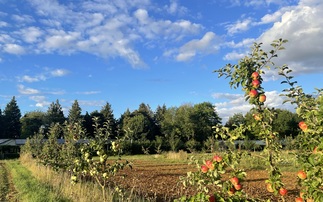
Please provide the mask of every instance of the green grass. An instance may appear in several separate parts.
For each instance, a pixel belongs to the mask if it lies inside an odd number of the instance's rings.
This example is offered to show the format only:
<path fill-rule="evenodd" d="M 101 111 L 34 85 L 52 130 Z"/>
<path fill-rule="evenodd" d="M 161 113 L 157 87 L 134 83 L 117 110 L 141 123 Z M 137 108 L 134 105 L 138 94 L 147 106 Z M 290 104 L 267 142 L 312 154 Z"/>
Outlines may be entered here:
<path fill-rule="evenodd" d="M 130 155 L 122 156 L 122 158 L 131 161 L 137 160 L 148 162 L 151 164 L 183 164 L 188 163 L 191 156 L 193 156 L 197 159 L 201 160 L 201 162 L 206 159 L 211 159 L 215 153 L 196 153 L 192 154 L 176 153 L 169 152 L 158 155 Z M 267 168 L 266 161 L 266 156 L 264 152 L 250 152 L 249 155 L 243 155 L 239 166 L 241 169 L 250 170 L 264 170 Z M 291 152 L 287 151 L 281 151 L 280 158 L 277 164 L 281 171 L 289 171 L 293 172 L 298 170 L 299 166 L 297 162 L 296 155 Z M 217 153 L 221 155 L 220 151 Z M 114 157 L 110 158 L 114 160 Z"/>
<path fill-rule="evenodd" d="M 12 180 L 18 193 L 18 200 L 24 202 L 67 202 L 71 200 L 65 198 L 56 193 L 51 186 L 47 184 L 41 183 L 35 178 L 33 176 L 30 171 L 20 164 L 20 162 L 16 160 L 9 160 L 11 161 L 6 161 L 6 165 L 12 177 Z"/>
<path fill-rule="evenodd" d="M 3 164 L 3 163 L 0 162 L 0 201 L 6 201 L 8 192 L 9 192 L 9 182 L 7 172 Z"/>

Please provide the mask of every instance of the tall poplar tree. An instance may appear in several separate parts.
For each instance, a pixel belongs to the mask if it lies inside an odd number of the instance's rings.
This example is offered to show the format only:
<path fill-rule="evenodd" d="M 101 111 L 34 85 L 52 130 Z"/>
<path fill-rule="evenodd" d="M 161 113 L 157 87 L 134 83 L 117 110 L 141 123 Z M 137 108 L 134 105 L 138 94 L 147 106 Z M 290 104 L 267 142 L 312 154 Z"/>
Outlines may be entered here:
<path fill-rule="evenodd" d="M 7 104 L 5 109 L 4 110 L 3 118 L 4 132 L 3 138 L 19 138 L 21 133 L 21 122 L 20 124 L 21 113 L 16 101 L 15 96 L 14 96 L 8 104 Z"/>

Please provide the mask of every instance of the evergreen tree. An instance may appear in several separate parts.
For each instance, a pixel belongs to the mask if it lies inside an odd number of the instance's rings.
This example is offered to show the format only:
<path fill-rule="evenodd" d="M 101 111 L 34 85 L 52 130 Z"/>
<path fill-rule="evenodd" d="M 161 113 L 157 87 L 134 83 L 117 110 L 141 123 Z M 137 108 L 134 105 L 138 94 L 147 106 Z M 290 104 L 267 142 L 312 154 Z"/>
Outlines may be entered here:
<path fill-rule="evenodd" d="M 92 124 L 93 126 L 93 124 L 91 115 L 86 111 L 85 115 L 83 117 L 82 125 L 86 132 L 86 135 L 90 137 L 94 137 L 93 131 L 94 131 Z"/>
<path fill-rule="evenodd" d="M 74 124 L 72 123 L 76 123 L 80 121 L 81 119 L 81 107 L 80 107 L 78 102 L 76 99 L 72 105 L 71 109 L 69 111 L 68 118 L 68 122 Z"/>
<path fill-rule="evenodd" d="M 4 113 L 3 117 L 4 133 L 3 138 L 19 138 L 21 133 L 21 122 L 20 124 L 21 113 L 19 108 L 15 99 L 15 97 L 13 97 L 11 101 L 7 104 L 5 110 L 4 108 Z"/>
<path fill-rule="evenodd" d="M 100 112 L 103 116 L 103 121 L 108 123 L 109 125 L 111 136 L 111 138 L 114 138 L 116 135 L 117 130 L 117 126 L 116 119 L 114 117 L 113 111 L 110 104 L 107 101 L 106 105 L 103 106 Z"/>
<path fill-rule="evenodd" d="M 3 138 L 4 132 L 4 127 L 3 116 L 1 108 L 0 111 L 0 139 Z"/>
<path fill-rule="evenodd" d="M 142 102 L 139 106 L 138 110 L 136 110 L 133 114 L 133 116 L 142 115 L 143 115 L 145 121 L 143 122 L 145 126 L 145 127 L 143 130 L 146 135 L 147 139 L 152 140 L 156 139 L 155 138 L 155 136 L 158 130 L 154 120 L 154 114 L 149 105 L 147 105 L 143 103 Z"/>
<path fill-rule="evenodd" d="M 65 120 L 64 114 L 61 106 L 58 100 L 55 101 L 57 102 L 52 102 L 49 107 L 47 113 L 47 127 L 53 124 L 60 123 L 58 124 L 63 124 Z"/>

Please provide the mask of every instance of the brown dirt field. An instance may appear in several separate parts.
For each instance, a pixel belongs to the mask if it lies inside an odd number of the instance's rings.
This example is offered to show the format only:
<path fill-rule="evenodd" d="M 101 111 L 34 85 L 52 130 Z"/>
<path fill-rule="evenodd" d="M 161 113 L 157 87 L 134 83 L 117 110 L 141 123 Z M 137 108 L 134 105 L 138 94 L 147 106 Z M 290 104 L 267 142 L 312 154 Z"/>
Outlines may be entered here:
<path fill-rule="evenodd" d="M 128 168 L 121 173 L 126 175 L 124 179 L 117 177 L 112 180 L 120 186 L 120 183 L 123 188 L 131 189 L 135 193 L 145 197 L 145 198 L 160 201 L 171 201 L 174 199 L 186 194 L 192 194 L 196 191 L 192 189 L 184 190 L 179 182 L 179 176 L 186 176 L 187 171 L 194 171 L 195 167 L 184 164 L 167 163 L 163 162 L 162 163 L 140 160 L 133 160 L 133 169 Z M 280 197 L 276 197 L 266 191 L 265 179 L 268 175 L 265 170 L 254 170 L 250 171 L 247 171 L 247 179 L 242 183 L 244 191 L 251 197 L 263 200 L 266 199 L 271 199 L 271 201 L 282 201 Z M 295 172 L 283 172 L 283 182 L 288 193 L 285 199 L 286 202 L 295 201 L 295 198 L 298 197 L 299 192 L 297 184 L 297 180 Z"/>

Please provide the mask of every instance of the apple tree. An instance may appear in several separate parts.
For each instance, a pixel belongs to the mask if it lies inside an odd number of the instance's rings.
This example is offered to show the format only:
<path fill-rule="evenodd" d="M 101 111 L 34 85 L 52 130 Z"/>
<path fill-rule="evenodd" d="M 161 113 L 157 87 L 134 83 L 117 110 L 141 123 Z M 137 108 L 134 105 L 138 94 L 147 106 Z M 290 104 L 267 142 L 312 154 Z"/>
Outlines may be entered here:
<path fill-rule="evenodd" d="M 254 43 L 253 47 L 250 54 L 241 59 L 236 65 L 228 64 L 226 66 L 215 71 L 221 77 L 225 76 L 226 78 L 230 79 L 229 83 L 230 87 L 236 89 L 241 87 L 244 92 L 245 100 L 249 102 L 253 107 L 253 112 L 252 116 L 255 121 L 250 125 L 242 124 L 230 131 L 229 128 L 218 125 L 214 127 L 216 134 L 216 138 L 220 137 L 223 139 L 227 139 L 231 142 L 238 139 L 244 139 L 244 135 L 247 130 L 253 130 L 257 128 L 259 132 L 255 135 L 257 139 L 264 140 L 266 144 L 264 151 L 266 154 L 266 161 L 269 177 L 266 181 L 266 186 L 268 191 L 276 195 L 280 194 L 283 201 L 287 192 L 281 179 L 282 174 L 277 164 L 280 158 L 280 153 L 281 145 L 278 140 L 278 134 L 273 127 L 273 122 L 275 115 L 272 110 L 265 105 L 266 99 L 266 92 L 262 85 L 263 80 L 262 75 L 274 65 L 272 59 L 278 57 L 277 52 L 284 49 L 283 45 L 287 40 L 280 39 L 274 41 L 271 45 L 273 49 L 266 53 L 261 47 L 263 43 Z M 190 184 L 198 187 L 199 193 L 189 199 L 183 197 L 179 200 L 185 201 L 186 200 L 196 201 L 201 199 L 213 201 L 217 200 L 224 201 L 250 201 L 254 200 L 246 197 L 241 186 L 236 186 L 243 180 L 245 173 L 237 167 L 241 154 L 230 150 L 222 159 L 224 160 L 220 164 L 216 161 L 205 160 L 203 165 L 201 166 L 199 171 L 194 173 L 188 173 L 188 175 L 183 181 L 184 185 Z M 222 180 L 221 177 L 227 170 L 222 167 L 231 168 L 230 180 Z M 206 188 L 211 185 L 215 185 L 223 189 L 219 192 L 211 192 Z M 233 177 L 235 180 L 231 180 Z"/>
<path fill-rule="evenodd" d="M 301 170 L 297 174 L 301 188 L 301 191 L 299 199 L 306 199 L 306 201 L 323 201 L 323 169 L 322 171 L 323 163 L 323 93 L 323 89 L 316 89 L 315 94 L 306 94 L 301 86 L 298 86 L 296 81 L 293 81 L 293 76 L 289 76 L 292 71 L 287 65 L 280 68 L 279 74 L 283 76 L 286 79 L 282 82 L 290 86 L 286 88 L 283 95 L 287 97 L 286 102 L 290 102 L 297 105 L 296 112 L 301 119 L 298 125 L 301 131 L 298 137 L 298 147 L 299 149 L 297 154 L 298 160 L 301 166 Z"/>

